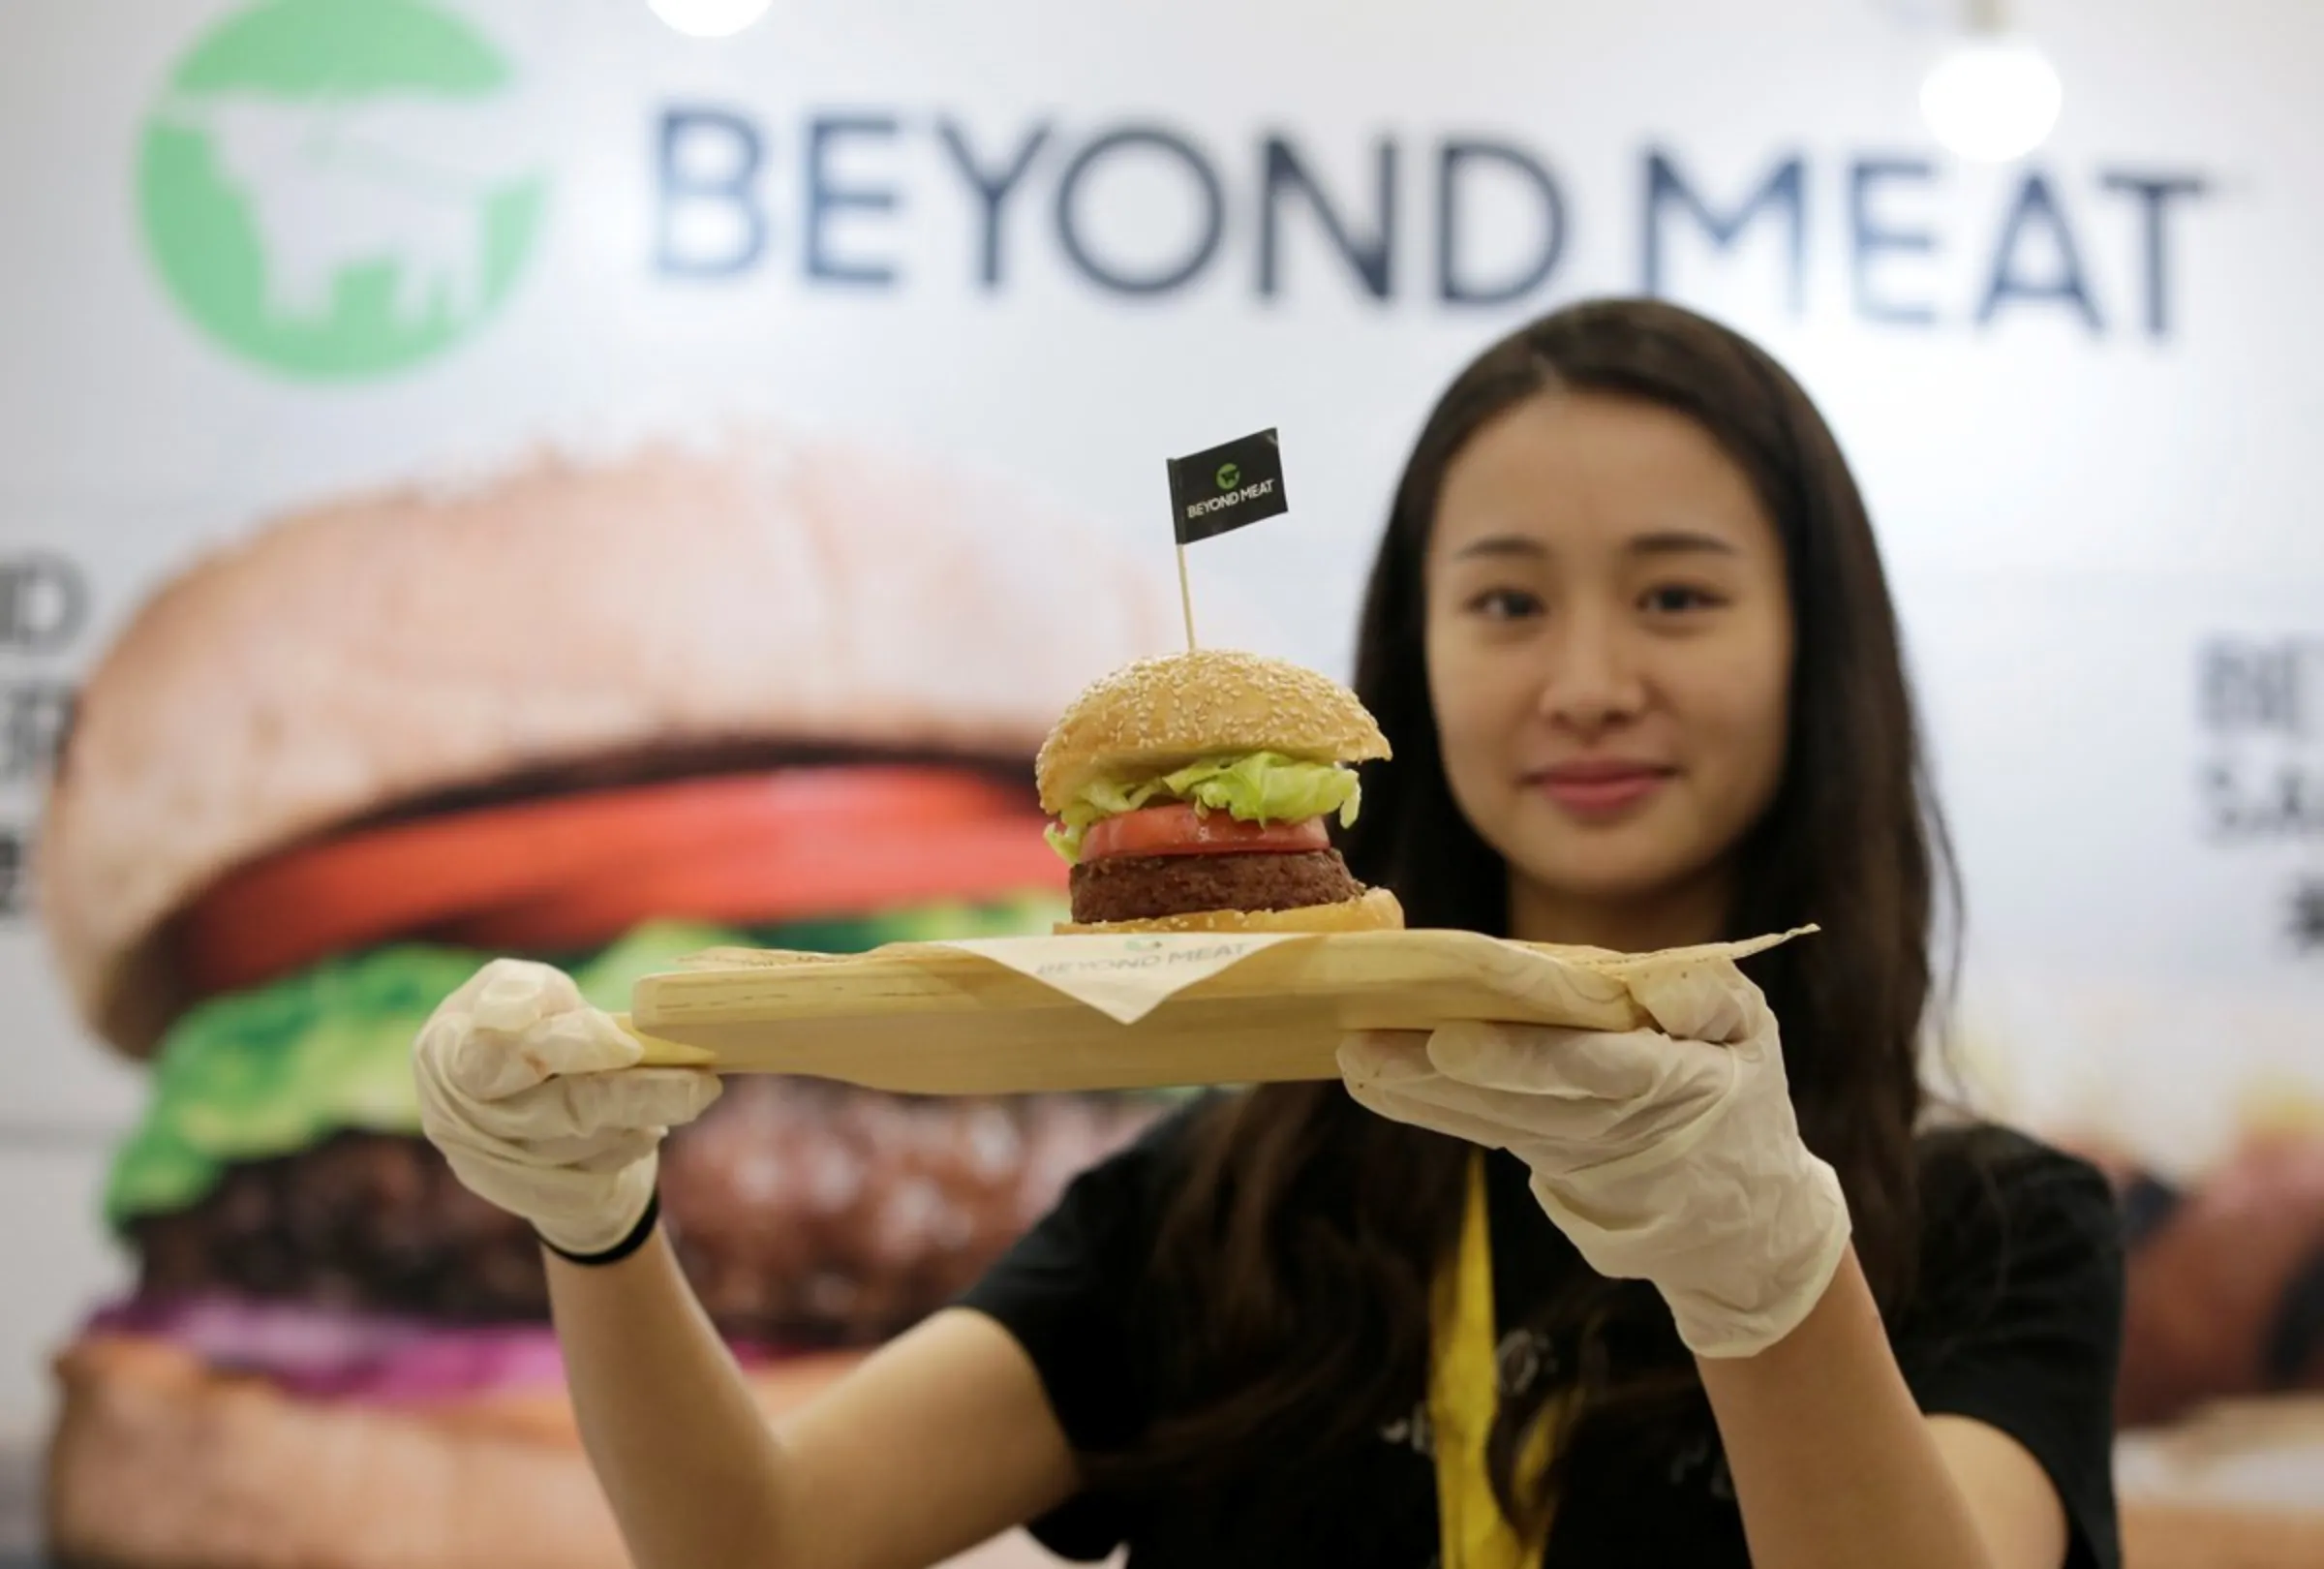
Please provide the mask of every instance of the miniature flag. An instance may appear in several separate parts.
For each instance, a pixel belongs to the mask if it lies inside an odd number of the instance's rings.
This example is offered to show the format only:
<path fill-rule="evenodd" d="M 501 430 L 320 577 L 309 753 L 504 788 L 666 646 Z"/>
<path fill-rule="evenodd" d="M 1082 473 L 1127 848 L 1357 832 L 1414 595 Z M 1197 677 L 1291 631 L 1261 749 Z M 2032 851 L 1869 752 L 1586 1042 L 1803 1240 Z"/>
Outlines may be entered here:
<path fill-rule="evenodd" d="M 1186 457 L 1168 460 L 1176 539 L 1181 547 L 1287 511 L 1277 430 L 1270 428 Z"/>

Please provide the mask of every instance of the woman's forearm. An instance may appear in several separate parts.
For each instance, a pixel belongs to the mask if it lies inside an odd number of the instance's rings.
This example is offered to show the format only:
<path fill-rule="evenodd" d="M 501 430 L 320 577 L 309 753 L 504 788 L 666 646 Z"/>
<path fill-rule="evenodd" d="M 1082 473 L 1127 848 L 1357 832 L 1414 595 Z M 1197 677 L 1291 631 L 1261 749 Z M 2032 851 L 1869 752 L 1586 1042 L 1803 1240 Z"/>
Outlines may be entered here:
<path fill-rule="evenodd" d="M 1756 1569 L 1858 1569 L 1871 1562 L 1887 1569 L 1993 1569 L 1993 1559 L 1969 1500 L 1965 1498 L 1895 1363 L 1871 1291 L 1851 1248 L 1822 1300 L 1788 1338 L 1752 1358 L 1699 1360 L 1697 1367 L 1718 1422 Z"/>
<path fill-rule="evenodd" d="M 658 1227 L 644 1246 L 618 1264 L 585 1267 L 547 1255 L 551 1305 L 581 1437 L 638 1569 L 689 1569 L 706 1564 L 779 1563 L 782 1458 L 780 1447 L 735 1362 L 688 1285 Z"/>

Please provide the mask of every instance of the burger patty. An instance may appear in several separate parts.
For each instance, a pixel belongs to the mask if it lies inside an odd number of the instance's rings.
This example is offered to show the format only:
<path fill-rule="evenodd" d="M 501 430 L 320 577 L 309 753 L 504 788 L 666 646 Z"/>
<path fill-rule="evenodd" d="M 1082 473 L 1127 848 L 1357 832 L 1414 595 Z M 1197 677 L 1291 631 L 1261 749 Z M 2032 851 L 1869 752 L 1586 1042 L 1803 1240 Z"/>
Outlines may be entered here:
<path fill-rule="evenodd" d="M 1355 900 L 1365 893 L 1334 849 L 1300 852 L 1251 852 L 1107 858 L 1076 864 L 1070 873 L 1071 918 L 1084 923 L 1147 919 L 1217 909 L 1278 910 Z"/>
<path fill-rule="evenodd" d="M 1117 1096 L 1059 1095 L 998 1099 L 898 1096 L 815 1081 L 738 1076 L 700 1121 L 671 1133 L 659 1170 L 664 1215 L 680 1260 L 711 1316 L 729 1337 L 783 1347 L 874 1344 L 936 1309 L 972 1281 L 1052 1204 L 1073 1175 L 1129 1142 L 1158 1112 L 1156 1103 Z M 235 1166 L 193 1208 L 134 1222 L 141 1295 L 153 1300 L 211 1292 L 465 1322 L 545 1320 L 548 1301 L 537 1243 L 528 1224 L 469 1192 L 422 1138 L 347 1132 L 301 1154 Z"/>

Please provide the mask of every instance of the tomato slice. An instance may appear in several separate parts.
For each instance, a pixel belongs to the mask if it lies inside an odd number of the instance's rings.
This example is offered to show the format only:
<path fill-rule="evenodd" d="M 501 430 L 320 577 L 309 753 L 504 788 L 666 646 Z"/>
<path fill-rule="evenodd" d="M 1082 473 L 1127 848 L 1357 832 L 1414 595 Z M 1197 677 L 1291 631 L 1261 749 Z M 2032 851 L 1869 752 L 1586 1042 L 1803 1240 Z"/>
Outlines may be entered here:
<path fill-rule="evenodd" d="M 1330 846 L 1327 826 L 1320 815 L 1294 822 L 1252 823 L 1236 818 L 1223 810 L 1201 812 L 1188 803 L 1171 802 L 1101 819 L 1084 832 L 1082 860 L 1088 861 L 1115 857 L 1251 852 L 1296 853 L 1322 850 Z"/>
<path fill-rule="evenodd" d="M 475 920 L 481 935 L 512 951 L 551 939 L 606 941 L 648 915 L 774 918 L 860 912 L 892 899 L 986 896 L 1063 884 L 1063 869 L 1040 837 L 1041 819 L 1016 792 L 994 781 L 938 767 L 863 763 L 670 782 L 501 805 L 352 832 L 285 851 L 233 874 L 185 915 L 177 938 L 187 978 L 202 996 L 244 988 L 341 952 Z"/>
<path fill-rule="evenodd" d="M 707 850 L 583 878 L 532 900 L 468 914 L 436 930 L 438 938 L 492 952 L 551 953 L 594 947 L 655 916 L 747 926 L 887 911 L 929 903 L 1064 891 L 1064 868 L 1039 834 L 1039 819 L 1020 814 L 994 821 L 916 824 L 898 820 L 886 833 L 824 840 L 799 836 L 745 836 Z"/>

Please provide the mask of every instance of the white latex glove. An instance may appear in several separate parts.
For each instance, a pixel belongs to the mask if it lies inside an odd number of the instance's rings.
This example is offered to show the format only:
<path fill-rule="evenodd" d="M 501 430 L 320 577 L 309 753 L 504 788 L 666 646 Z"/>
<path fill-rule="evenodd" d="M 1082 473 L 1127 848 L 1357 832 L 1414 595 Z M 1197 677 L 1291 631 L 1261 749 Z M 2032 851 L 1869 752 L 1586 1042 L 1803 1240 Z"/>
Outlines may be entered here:
<path fill-rule="evenodd" d="M 668 1128 L 693 1120 L 719 1097 L 723 1086 L 715 1074 L 691 1068 L 635 1068 L 643 1048 L 604 1012 L 590 1005 L 569 976 L 544 964 L 502 958 L 489 963 L 440 1005 L 415 1038 L 413 1057 L 424 1130 L 470 1190 L 527 1220 L 550 1246 L 580 1258 L 606 1252 L 628 1238 L 643 1218 L 656 1190 L 659 1146 Z"/>
<path fill-rule="evenodd" d="M 1611 1034 L 1515 1025 L 1457 1022 L 1429 1032 L 1368 1032 L 1348 1037 L 1337 1058 L 1351 1095 L 1374 1113 L 1516 1154 L 1530 1168 L 1535 1198 L 1601 1276 L 1650 1280 L 1667 1301 L 1683 1341 L 1701 1357 L 1751 1356 L 1790 1333 L 1823 1295 L 1850 1240 L 1850 1222 L 1836 1173 L 1802 1144 L 1788 1091 L 1776 1023 L 1760 993 L 1728 960 L 1689 966 L 1635 984 L 1634 994 L 1660 1029 Z"/>

